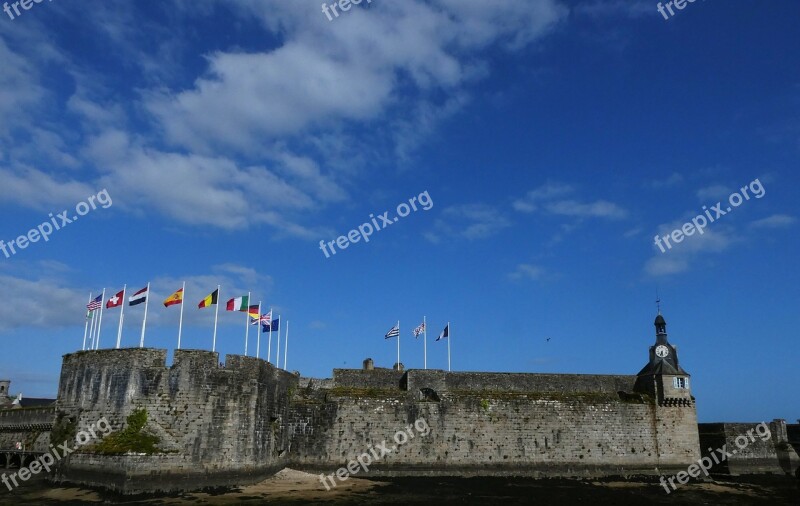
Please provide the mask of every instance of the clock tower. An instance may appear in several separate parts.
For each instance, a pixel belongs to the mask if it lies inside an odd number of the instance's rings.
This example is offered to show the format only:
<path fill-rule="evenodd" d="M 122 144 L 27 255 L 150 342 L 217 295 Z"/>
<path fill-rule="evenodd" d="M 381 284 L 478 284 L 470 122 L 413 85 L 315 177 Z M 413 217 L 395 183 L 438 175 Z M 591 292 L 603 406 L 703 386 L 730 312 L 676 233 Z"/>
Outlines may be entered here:
<path fill-rule="evenodd" d="M 638 373 L 635 387 L 636 391 L 649 394 L 662 406 L 691 406 L 694 401 L 690 388 L 690 376 L 679 364 L 677 348 L 669 343 L 666 328 L 666 322 L 660 311 L 655 319 L 656 341 L 649 349 L 649 363 Z"/>

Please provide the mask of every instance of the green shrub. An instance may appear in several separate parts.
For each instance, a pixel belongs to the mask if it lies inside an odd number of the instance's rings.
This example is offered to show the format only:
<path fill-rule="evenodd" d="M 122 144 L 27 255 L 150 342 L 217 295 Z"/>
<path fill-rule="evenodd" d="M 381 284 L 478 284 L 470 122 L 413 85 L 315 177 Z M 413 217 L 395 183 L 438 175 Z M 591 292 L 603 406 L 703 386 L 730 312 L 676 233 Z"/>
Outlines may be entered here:
<path fill-rule="evenodd" d="M 125 429 L 111 434 L 105 437 L 102 441 L 91 447 L 90 451 L 103 454 L 112 455 L 117 455 L 129 453 L 137 453 L 149 455 L 162 452 L 156 445 L 161 441 L 158 437 L 152 434 L 144 428 L 147 421 L 147 412 L 144 408 L 133 412 L 126 418 L 127 424 Z"/>
<path fill-rule="evenodd" d="M 77 433 L 77 421 L 75 416 L 75 418 L 67 416 L 67 413 L 59 411 L 50 434 L 50 444 L 57 445 L 64 443 L 66 441 L 73 442 Z"/>

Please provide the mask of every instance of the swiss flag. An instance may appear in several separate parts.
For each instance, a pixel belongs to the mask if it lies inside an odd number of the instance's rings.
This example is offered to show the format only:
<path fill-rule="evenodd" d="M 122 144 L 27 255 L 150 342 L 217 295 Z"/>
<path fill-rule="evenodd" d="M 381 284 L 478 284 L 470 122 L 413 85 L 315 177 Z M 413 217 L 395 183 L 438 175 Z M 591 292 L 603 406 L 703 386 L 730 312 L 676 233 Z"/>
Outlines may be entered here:
<path fill-rule="evenodd" d="M 124 298 L 124 289 L 112 297 L 108 299 L 106 305 L 106 309 L 109 309 L 117 307 L 123 304 Z"/>

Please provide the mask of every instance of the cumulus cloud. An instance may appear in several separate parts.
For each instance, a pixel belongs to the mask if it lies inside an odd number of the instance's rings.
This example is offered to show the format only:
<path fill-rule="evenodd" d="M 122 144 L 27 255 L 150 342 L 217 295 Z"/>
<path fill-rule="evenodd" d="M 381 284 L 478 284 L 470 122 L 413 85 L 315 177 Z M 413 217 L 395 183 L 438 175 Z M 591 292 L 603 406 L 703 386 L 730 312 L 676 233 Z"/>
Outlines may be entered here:
<path fill-rule="evenodd" d="M 493 4 L 476 0 L 454 0 L 386 2 L 366 8 L 355 8 L 330 23 L 322 13 L 302 2 L 258 1 L 249 0 L 226 6 L 243 15 L 260 19 L 265 28 L 281 36 L 282 43 L 277 47 L 261 51 L 242 52 L 218 51 L 207 55 L 208 70 L 191 89 L 176 91 L 160 90 L 149 94 L 146 104 L 173 142 L 199 150 L 211 146 L 224 146 L 244 150 L 251 149 L 254 139 L 296 134 L 336 122 L 379 120 L 388 110 L 415 110 L 414 104 L 430 100 L 427 92 L 441 90 L 454 94 L 460 86 L 486 74 L 480 52 L 494 44 L 512 52 L 533 43 L 551 31 L 567 15 L 567 10 L 553 0 Z"/>
<path fill-rule="evenodd" d="M 218 16 L 221 12 L 261 25 L 262 43 L 211 47 L 200 54 L 156 18 L 140 19 L 148 37 L 132 29 L 141 15 L 132 4 L 115 10 L 102 5 L 86 13 L 93 36 L 127 58 L 142 73 L 120 94 L 120 86 L 105 74 L 79 63 L 67 50 L 41 37 L 34 43 L 40 58 L 14 52 L 0 39 L 4 70 L 0 78 L 0 119 L 27 118 L 26 136 L 34 141 L 18 142 L 0 158 L 0 177 L 9 182 L 0 195 L 18 205 L 37 208 L 78 201 L 106 186 L 120 212 L 157 213 L 181 224 L 236 229 L 265 223 L 290 236 L 315 237 L 321 230 L 308 224 L 323 207 L 345 201 L 369 160 L 408 160 L 420 144 L 429 140 L 442 120 L 454 116 L 470 99 L 470 86 L 489 74 L 488 51 L 516 52 L 539 42 L 565 19 L 568 11 L 556 0 L 536 0 L 495 4 L 475 0 L 391 1 L 352 10 L 332 24 L 312 3 L 271 0 L 243 0 L 239 2 L 173 0 L 170 16 L 192 18 Z M 65 99 L 31 61 L 57 61 L 73 82 L 74 92 Z M 48 101 L 66 114 L 50 115 L 41 104 Z M 485 233 L 477 222 L 465 234 L 475 238 Z M 371 132 L 368 150 L 358 140 L 365 129 Z M 240 34 L 235 22 L 230 25 L 234 42 Z M 189 66 L 187 55 L 203 58 Z M 68 6 L 53 10 L 67 16 Z M 34 130 L 36 123 L 49 125 Z"/>

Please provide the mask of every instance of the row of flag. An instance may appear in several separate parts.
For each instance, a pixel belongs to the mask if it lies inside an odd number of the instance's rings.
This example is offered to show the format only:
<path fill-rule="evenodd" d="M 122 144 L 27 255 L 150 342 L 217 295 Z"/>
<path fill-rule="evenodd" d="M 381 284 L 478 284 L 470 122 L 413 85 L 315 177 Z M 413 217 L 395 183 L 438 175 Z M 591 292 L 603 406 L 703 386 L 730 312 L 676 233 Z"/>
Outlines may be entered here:
<path fill-rule="evenodd" d="M 253 305 L 250 304 L 250 295 L 248 295 L 232 298 L 227 301 L 225 310 L 230 311 L 247 312 L 250 324 L 255 325 L 261 324 L 263 333 L 270 332 L 274 326 L 280 327 L 280 319 L 272 319 L 272 310 L 265 314 L 261 314 L 261 304 Z M 218 304 L 219 296 L 219 288 L 202 299 L 198 304 L 198 309 L 206 308 Z M 183 303 L 183 294 L 184 288 L 181 288 L 165 299 L 163 304 L 166 307 Z"/>
<path fill-rule="evenodd" d="M 91 292 L 87 306 L 86 324 L 83 345 L 85 351 L 89 339 L 89 349 L 99 349 L 100 333 L 104 308 L 109 310 L 120 307 L 117 342 L 116 348 L 120 348 L 127 284 L 121 290 L 105 301 L 105 290 L 93 299 Z M 261 310 L 262 304 L 250 304 L 251 295 L 249 294 L 229 299 L 226 304 L 226 311 L 246 312 L 245 345 L 245 357 L 248 353 L 249 333 L 249 326 L 260 325 L 262 333 L 270 333 L 267 361 L 271 360 L 272 331 L 278 332 L 277 364 L 280 365 L 280 332 L 281 320 L 280 315 L 274 319 L 271 307 L 268 313 L 262 314 Z M 150 286 L 149 282 L 146 287 L 139 290 L 128 298 L 128 305 L 133 306 L 145 303 L 145 309 L 140 343 L 140 347 L 144 347 L 144 342 Z M 181 345 L 183 310 L 185 295 L 185 282 L 182 287 L 163 300 L 164 307 L 168 308 L 175 305 L 181 305 L 178 338 L 178 350 Z M 215 351 L 220 292 L 220 286 L 197 303 L 200 309 L 216 306 L 212 351 Z M 286 354 L 288 350 L 288 321 L 286 327 L 286 340 L 284 356 L 284 369 L 286 364 Z M 260 358 L 260 335 L 258 335 L 256 356 Z M 94 317 L 99 310 L 99 318 Z"/>
<path fill-rule="evenodd" d="M 413 336 L 418 339 L 419 335 L 424 335 L 424 368 L 427 369 L 427 330 L 426 317 L 423 317 L 423 322 L 412 330 Z M 400 364 L 400 323 L 399 321 L 384 335 L 384 339 L 397 338 L 397 363 Z M 447 338 L 448 348 L 448 371 L 451 371 L 450 338 L 450 322 L 448 322 L 445 327 L 436 339 L 436 342 Z"/>
<path fill-rule="evenodd" d="M 108 309 L 112 309 L 120 307 L 120 313 L 118 326 L 117 343 L 116 348 L 120 347 L 124 314 L 124 309 L 125 295 L 127 288 L 126 284 L 122 290 L 118 292 L 106 301 L 104 307 L 103 303 L 105 299 L 105 288 L 99 296 L 92 298 L 92 293 L 90 293 L 87 308 L 86 320 L 83 344 L 83 349 L 86 350 L 87 339 L 90 339 L 90 349 L 99 349 L 100 333 L 102 324 L 103 308 Z M 135 306 L 144 303 L 145 307 L 140 340 L 140 347 L 143 346 L 146 327 L 147 309 L 147 304 L 150 286 L 148 282 L 147 286 L 137 291 L 128 298 L 128 305 Z M 99 318 L 94 317 L 99 310 Z"/>

